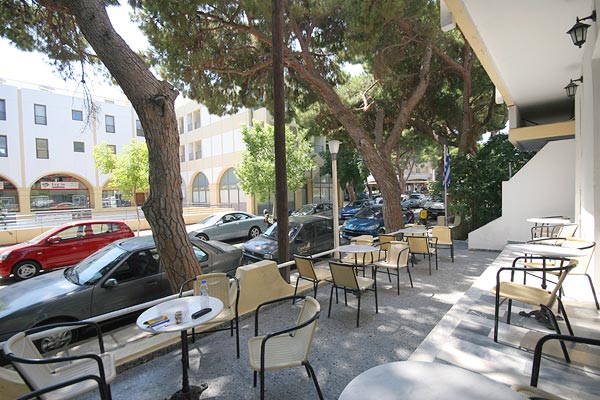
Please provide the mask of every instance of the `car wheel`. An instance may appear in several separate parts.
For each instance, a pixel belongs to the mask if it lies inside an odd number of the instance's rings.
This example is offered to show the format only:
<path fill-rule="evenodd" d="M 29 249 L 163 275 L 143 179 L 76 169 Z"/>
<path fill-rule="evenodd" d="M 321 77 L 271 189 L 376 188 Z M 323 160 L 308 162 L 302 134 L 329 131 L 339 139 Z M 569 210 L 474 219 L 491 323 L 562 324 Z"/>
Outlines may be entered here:
<path fill-rule="evenodd" d="M 257 237 L 261 234 L 261 231 L 259 227 L 255 226 L 251 228 L 250 229 L 248 235 L 249 238 L 251 239 Z"/>
<path fill-rule="evenodd" d="M 67 330 L 53 334 L 35 341 L 35 345 L 37 346 L 41 353 L 45 353 L 51 351 L 63 348 L 67 346 L 72 343 L 76 342 L 79 334 L 77 329 L 73 329 L 71 330 Z M 49 320 L 51 321 L 46 321 L 38 325 L 38 326 L 62 322 L 66 322 L 66 320 Z"/>
<path fill-rule="evenodd" d="M 15 265 L 12 272 L 18 280 L 25 280 L 33 277 L 39 273 L 40 266 L 37 262 L 33 261 L 24 261 Z"/>
<path fill-rule="evenodd" d="M 196 235 L 197 238 L 204 241 L 208 241 L 209 239 L 207 235 L 202 233 Z"/>

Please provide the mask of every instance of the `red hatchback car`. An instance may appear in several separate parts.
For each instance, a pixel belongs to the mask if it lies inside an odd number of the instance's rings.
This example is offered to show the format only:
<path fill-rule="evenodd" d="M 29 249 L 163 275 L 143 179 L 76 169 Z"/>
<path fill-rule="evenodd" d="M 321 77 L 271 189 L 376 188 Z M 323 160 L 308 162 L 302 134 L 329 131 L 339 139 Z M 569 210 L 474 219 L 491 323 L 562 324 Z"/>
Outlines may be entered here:
<path fill-rule="evenodd" d="M 26 242 L 0 249 L 0 277 L 6 277 L 12 274 L 19 280 L 28 279 L 38 274 L 42 269 L 46 270 L 74 265 L 99 249 L 116 240 L 133 237 L 134 233 L 123 221 L 113 220 L 90 220 L 69 223 L 50 230 Z"/>

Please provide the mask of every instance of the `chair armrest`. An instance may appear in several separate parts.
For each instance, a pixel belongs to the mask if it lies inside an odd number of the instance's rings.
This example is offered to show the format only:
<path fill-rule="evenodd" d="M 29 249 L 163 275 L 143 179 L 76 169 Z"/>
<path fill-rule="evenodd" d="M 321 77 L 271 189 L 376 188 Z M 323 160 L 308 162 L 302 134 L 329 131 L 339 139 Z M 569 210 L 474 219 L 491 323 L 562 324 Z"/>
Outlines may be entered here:
<path fill-rule="evenodd" d="M 534 356 L 531 379 L 530 386 L 537 387 L 540 370 L 543 345 L 547 342 L 551 340 L 555 340 L 566 341 L 591 345 L 600 346 L 600 340 L 591 338 L 582 337 L 566 335 L 550 334 L 541 338 L 537 343 L 534 352 Z"/>
<path fill-rule="evenodd" d="M 235 303 L 235 311 L 236 317 L 238 314 L 238 309 L 240 293 L 240 287 L 238 278 L 234 276 L 228 275 L 229 277 L 229 285 L 230 283 L 229 292 L 229 304 L 231 304 Z M 235 284 L 235 290 L 233 287 Z"/>
<path fill-rule="evenodd" d="M 70 322 L 62 322 L 39 326 L 37 327 L 31 328 L 25 331 L 27 335 L 36 333 L 56 328 L 72 326 L 86 326 L 94 328 L 99 343 L 100 353 L 104 353 L 105 352 L 102 333 L 99 323 L 88 321 L 72 321 Z"/>
<path fill-rule="evenodd" d="M 69 386 L 88 380 L 94 380 L 97 382 L 99 390 L 100 390 L 102 394 L 103 386 L 107 384 L 100 377 L 93 375 L 86 375 L 79 377 L 75 378 L 53 385 L 35 390 L 19 397 L 15 400 L 27 400 L 37 398 L 41 395 Z"/>
<path fill-rule="evenodd" d="M 320 311 L 319 311 L 315 313 L 315 315 L 308 320 L 299 325 L 289 328 L 268 334 L 264 336 L 262 342 L 264 347 L 264 343 L 271 338 L 295 331 L 303 328 L 309 325 L 317 319 L 318 319 L 320 315 Z"/>
<path fill-rule="evenodd" d="M 255 311 L 255 336 L 258 336 L 258 324 L 259 310 L 264 306 L 281 302 L 285 301 L 292 300 L 304 299 L 306 296 L 301 295 L 297 295 L 295 296 L 288 296 L 268 301 L 262 303 L 258 305 Z"/>
<path fill-rule="evenodd" d="M 69 356 L 56 357 L 39 359 L 31 359 L 23 358 L 16 356 L 12 353 L 5 353 L 5 357 L 10 361 L 13 361 L 24 364 L 31 364 L 35 365 L 44 364 L 54 364 L 62 362 L 74 361 L 84 359 L 91 359 L 97 362 L 99 373 L 100 379 L 106 382 L 106 379 L 103 361 L 102 361 L 101 357 L 95 354 L 88 354 Z"/>
<path fill-rule="evenodd" d="M 560 237 L 555 238 L 545 237 L 541 237 L 539 238 L 535 238 L 527 241 L 526 243 L 531 244 L 538 244 L 555 245 L 559 246 L 567 239 Z"/>
<path fill-rule="evenodd" d="M 183 290 L 186 285 L 196 280 L 198 278 L 194 277 L 183 282 L 180 287 L 179 293 L 179 297 L 183 297 L 184 290 Z"/>

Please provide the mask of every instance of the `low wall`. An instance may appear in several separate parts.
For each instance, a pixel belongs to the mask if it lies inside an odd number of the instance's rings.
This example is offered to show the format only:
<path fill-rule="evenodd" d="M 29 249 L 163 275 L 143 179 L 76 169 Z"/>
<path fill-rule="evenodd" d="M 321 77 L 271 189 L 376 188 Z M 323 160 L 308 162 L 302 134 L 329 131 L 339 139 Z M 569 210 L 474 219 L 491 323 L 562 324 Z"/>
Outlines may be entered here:
<path fill-rule="evenodd" d="M 0 229 L 0 246 L 8 246 L 24 242 L 33 238 L 50 229 L 55 227 L 49 223 L 47 226 L 21 229 L 10 229 L 4 230 Z M 231 211 L 231 208 L 201 207 L 194 207 L 192 208 L 184 208 L 184 223 L 187 225 L 198 223 L 208 216 L 214 213 L 224 211 Z M 149 230 L 150 226 L 148 222 L 145 218 L 141 218 L 138 225 L 137 218 L 124 220 L 126 223 L 134 232 L 138 230 Z M 98 219 L 102 218 L 111 219 L 110 211 L 105 213 L 95 215 Z"/>

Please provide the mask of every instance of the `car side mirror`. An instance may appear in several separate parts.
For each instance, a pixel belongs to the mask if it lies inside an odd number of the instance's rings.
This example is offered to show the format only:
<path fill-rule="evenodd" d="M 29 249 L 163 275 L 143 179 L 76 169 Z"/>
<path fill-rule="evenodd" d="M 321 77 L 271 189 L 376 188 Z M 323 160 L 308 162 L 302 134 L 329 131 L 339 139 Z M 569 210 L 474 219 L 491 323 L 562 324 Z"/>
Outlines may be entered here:
<path fill-rule="evenodd" d="M 61 241 L 60 237 L 56 236 L 53 236 L 49 238 L 48 237 L 47 241 L 49 244 L 53 244 L 58 243 Z"/>
<path fill-rule="evenodd" d="M 103 287 L 106 288 L 114 288 L 118 286 L 118 281 L 114 278 L 110 278 L 104 283 Z"/>

